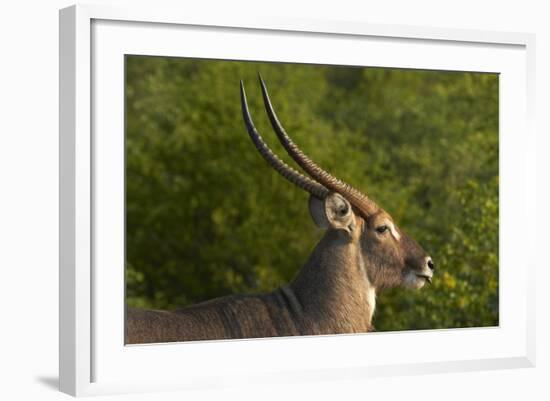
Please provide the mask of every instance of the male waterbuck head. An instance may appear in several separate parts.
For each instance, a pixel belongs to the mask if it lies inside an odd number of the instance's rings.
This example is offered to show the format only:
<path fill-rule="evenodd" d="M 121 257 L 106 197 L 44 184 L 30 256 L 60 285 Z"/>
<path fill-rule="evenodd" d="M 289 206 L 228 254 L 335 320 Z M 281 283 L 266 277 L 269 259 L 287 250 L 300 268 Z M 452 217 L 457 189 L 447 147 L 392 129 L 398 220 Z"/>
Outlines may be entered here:
<path fill-rule="evenodd" d="M 324 170 L 311 159 L 296 145 L 283 128 L 272 106 L 265 83 L 260 76 L 260 81 L 265 107 L 271 124 L 281 143 L 289 155 L 310 177 L 304 175 L 286 164 L 269 148 L 255 127 L 248 108 L 244 87 L 241 80 L 241 99 L 243 115 L 248 132 L 256 148 L 267 162 L 286 179 L 310 193 L 309 207 L 312 218 L 319 227 L 327 229 L 327 236 L 357 250 L 356 254 L 360 260 L 352 263 L 357 263 L 364 269 L 370 285 L 377 289 L 401 286 L 412 288 L 422 288 L 426 282 L 431 282 L 434 270 L 434 263 L 420 245 L 397 226 L 390 215 L 365 194 L 348 184 L 340 180 Z"/>

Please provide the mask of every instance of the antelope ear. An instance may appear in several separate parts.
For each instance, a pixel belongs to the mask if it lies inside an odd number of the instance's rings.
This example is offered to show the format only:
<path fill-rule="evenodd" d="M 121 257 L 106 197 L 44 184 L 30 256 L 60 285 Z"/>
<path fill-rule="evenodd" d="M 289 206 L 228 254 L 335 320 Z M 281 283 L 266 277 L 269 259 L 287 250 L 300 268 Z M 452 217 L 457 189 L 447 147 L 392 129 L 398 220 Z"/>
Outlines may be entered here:
<path fill-rule="evenodd" d="M 337 230 L 343 230 L 349 233 L 355 228 L 355 216 L 350 203 L 344 197 L 337 193 L 330 193 L 323 201 L 313 196 L 310 197 L 309 206 L 312 217 L 317 226 L 324 228 L 331 228 Z"/>
<path fill-rule="evenodd" d="M 325 208 L 325 201 L 318 198 L 312 195 L 309 198 L 309 210 L 311 215 L 314 222 L 319 228 L 326 229 L 330 226 L 329 221 L 326 215 Z"/>

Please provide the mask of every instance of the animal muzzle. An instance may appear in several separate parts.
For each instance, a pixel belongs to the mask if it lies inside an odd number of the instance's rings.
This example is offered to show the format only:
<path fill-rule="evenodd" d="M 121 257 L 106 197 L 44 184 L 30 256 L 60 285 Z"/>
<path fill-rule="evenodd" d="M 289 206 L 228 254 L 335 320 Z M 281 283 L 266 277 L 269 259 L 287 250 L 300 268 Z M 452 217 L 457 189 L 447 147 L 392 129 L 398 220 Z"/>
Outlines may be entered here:
<path fill-rule="evenodd" d="M 429 283 L 430 283 L 431 285 L 433 276 L 435 269 L 435 265 L 432 260 L 431 257 L 427 256 L 424 260 L 424 262 L 420 269 L 415 269 L 414 272 L 418 277 L 423 278 Z"/>

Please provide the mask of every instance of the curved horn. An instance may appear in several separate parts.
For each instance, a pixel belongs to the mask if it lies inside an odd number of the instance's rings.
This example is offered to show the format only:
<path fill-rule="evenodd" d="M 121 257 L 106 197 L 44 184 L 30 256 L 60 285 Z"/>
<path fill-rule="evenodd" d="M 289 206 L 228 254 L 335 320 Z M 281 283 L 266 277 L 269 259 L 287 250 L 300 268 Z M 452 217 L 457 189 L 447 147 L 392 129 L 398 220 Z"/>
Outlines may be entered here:
<path fill-rule="evenodd" d="M 299 187 L 305 190 L 319 199 L 323 199 L 328 195 L 329 191 L 322 185 L 314 181 L 308 177 L 300 173 L 289 166 L 276 155 L 272 152 L 254 126 L 247 104 L 243 81 L 241 79 L 240 86 L 241 102 L 243 117 L 250 137 L 255 146 L 264 159 L 279 173 L 285 178 Z"/>
<path fill-rule="evenodd" d="M 346 198 L 361 212 L 366 216 L 372 215 L 378 210 L 378 206 L 364 194 L 350 185 L 340 180 L 324 170 L 299 149 L 299 148 L 288 135 L 279 121 L 272 106 L 265 83 L 260 75 L 260 80 L 264 102 L 271 124 L 279 139 L 289 155 L 295 160 L 298 165 L 302 168 L 315 180 L 332 191 L 337 192 Z"/>

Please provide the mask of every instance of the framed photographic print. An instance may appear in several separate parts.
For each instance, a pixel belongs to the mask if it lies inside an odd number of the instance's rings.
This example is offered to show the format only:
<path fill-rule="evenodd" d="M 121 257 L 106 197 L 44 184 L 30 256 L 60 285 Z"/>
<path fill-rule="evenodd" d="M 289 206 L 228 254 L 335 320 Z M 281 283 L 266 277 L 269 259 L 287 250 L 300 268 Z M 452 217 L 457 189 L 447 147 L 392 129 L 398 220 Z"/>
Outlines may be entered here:
<path fill-rule="evenodd" d="M 533 96 L 533 42 L 532 35 L 318 21 L 252 19 L 236 21 L 139 9 L 114 9 L 101 6 L 73 6 L 60 12 L 60 211 L 60 390 L 74 395 L 198 388 L 239 384 L 368 377 L 399 374 L 533 366 L 534 362 L 533 265 L 527 233 L 534 222 L 534 165 L 530 159 L 535 141 L 530 126 Z"/>

